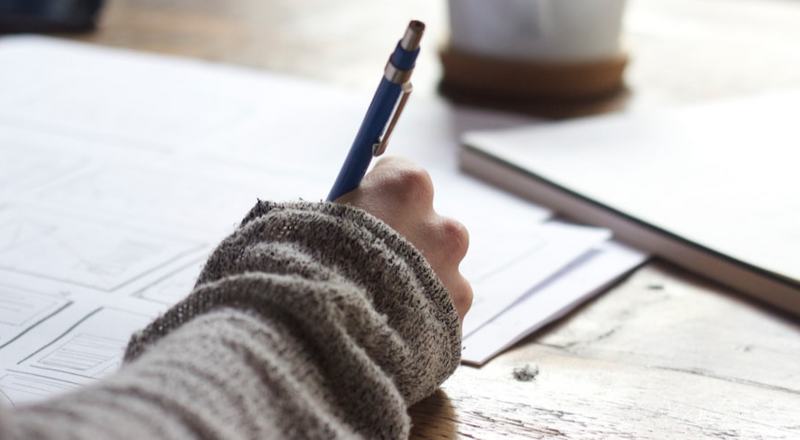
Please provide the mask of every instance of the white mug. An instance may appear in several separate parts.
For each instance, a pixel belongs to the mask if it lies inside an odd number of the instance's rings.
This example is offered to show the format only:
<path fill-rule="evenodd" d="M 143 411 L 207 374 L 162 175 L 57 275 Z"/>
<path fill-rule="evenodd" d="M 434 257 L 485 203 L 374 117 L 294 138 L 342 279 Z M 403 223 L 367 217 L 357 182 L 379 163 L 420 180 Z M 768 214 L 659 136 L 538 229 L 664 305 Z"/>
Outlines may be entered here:
<path fill-rule="evenodd" d="M 450 30 L 450 46 L 453 50 L 495 58 L 536 62 L 588 62 L 612 58 L 620 53 L 622 20 L 625 0 L 449 0 Z"/>

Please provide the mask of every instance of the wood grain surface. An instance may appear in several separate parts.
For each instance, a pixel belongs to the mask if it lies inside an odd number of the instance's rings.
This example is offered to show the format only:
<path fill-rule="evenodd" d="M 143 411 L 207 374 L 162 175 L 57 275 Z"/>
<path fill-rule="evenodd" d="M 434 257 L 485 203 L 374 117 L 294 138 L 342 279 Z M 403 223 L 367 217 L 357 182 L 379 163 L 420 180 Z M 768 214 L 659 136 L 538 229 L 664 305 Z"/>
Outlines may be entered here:
<path fill-rule="evenodd" d="M 664 262 L 654 261 L 614 288 L 556 324 L 534 335 L 481 368 L 463 367 L 434 395 L 410 410 L 415 424 L 412 439 L 494 438 L 773 439 L 800 439 L 800 327 L 797 320 L 759 305 Z M 411 17 L 427 21 L 428 31 L 414 81 L 417 92 L 436 98 L 441 71 L 437 51 L 447 38 L 447 2 L 437 0 L 109 0 L 99 30 L 89 34 L 65 36 L 99 44 L 191 57 L 301 76 L 342 86 L 371 90 L 389 50 Z M 619 111 L 638 111 L 800 87 L 800 2 L 792 0 L 630 0 L 626 11 L 625 41 L 632 60 L 625 73 L 629 94 Z"/>

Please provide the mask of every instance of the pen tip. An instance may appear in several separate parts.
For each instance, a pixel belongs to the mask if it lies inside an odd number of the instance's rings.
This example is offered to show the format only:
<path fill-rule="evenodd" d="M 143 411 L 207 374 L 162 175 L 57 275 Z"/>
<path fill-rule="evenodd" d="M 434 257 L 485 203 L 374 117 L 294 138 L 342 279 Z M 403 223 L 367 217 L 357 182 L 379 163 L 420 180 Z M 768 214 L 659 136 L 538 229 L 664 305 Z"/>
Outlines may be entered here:
<path fill-rule="evenodd" d="M 418 48 L 426 25 L 422 22 L 417 20 L 412 20 L 409 25 L 403 38 L 400 43 L 403 49 L 409 51 L 413 51 Z"/>

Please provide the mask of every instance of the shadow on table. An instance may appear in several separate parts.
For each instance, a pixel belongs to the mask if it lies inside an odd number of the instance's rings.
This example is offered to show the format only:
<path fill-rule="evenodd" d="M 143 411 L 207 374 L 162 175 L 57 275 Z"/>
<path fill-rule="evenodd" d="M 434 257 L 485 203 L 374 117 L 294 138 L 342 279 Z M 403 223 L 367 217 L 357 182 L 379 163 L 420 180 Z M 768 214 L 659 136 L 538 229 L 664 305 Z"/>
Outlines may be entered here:
<path fill-rule="evenodd" d="M 413 406 L 409 409 L 409 413 L 412 419 L 412 427 L 410 439 L 457 439 L 457 423 L 455 411 L 447 394 L 439 388 L 434 394 Z"/>

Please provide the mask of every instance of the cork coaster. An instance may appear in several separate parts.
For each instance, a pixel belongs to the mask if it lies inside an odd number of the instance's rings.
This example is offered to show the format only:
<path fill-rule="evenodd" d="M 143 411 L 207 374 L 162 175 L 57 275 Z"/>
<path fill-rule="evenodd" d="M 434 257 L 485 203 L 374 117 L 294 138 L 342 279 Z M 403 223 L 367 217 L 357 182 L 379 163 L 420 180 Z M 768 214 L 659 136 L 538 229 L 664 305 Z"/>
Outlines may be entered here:
<path fill-rule="evenodd" d="M 566 118 L 608 112 L 620 106 L 627 94 L 622 75 L 629 59 L 624 53 L 609 59 L 584 63 L 536 63 L 490 58 L 458 51 L 446 46 L 439 52 L 443 67 L 443 77 L 439 85 L 439 91 L 453 101 L 461 104 L 481 106 L 526 113 L 552 118 Z"/>

